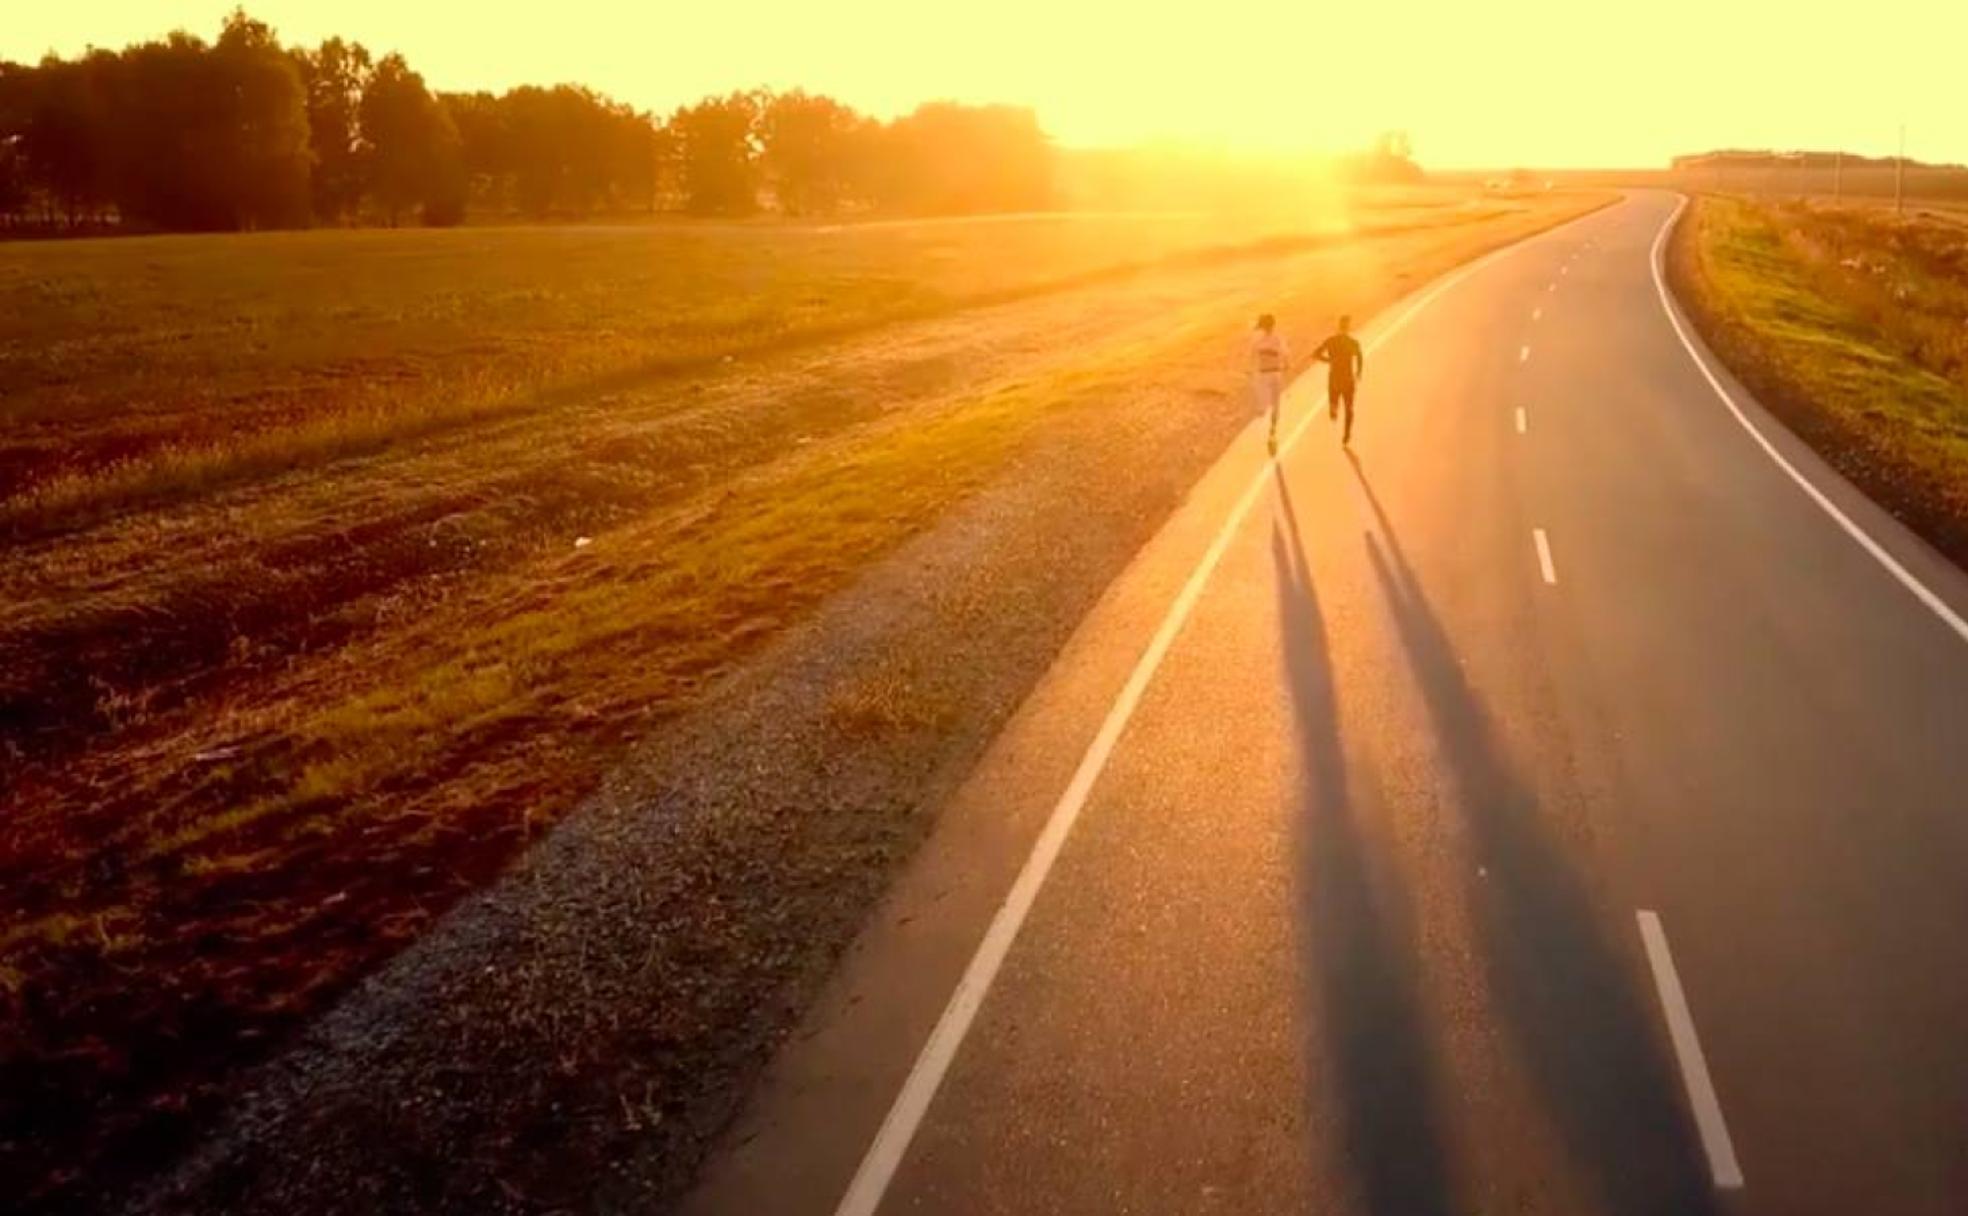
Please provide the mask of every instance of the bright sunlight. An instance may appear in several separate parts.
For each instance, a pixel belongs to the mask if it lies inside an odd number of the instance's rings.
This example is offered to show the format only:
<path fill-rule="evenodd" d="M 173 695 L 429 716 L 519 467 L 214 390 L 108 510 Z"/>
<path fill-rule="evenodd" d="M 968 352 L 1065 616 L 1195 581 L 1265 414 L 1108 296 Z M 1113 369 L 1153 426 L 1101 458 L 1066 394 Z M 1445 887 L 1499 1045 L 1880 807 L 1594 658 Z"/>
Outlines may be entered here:
<path fill-rule="evenodd" d="M 1872 154 L 1891 153 L 1899 123 L 1909 125 L 1912 153 L 1930 160 L 1968 159 L 1968 128 L 1960 122 L 1960 49 L 1968 44 L 1968 6 L 1941 0 L 1880 0 L 1858 20 L 1824 18 L 1790 0 L 1668 0 L 1648 5 L 1602 6 L 1562 0 L 1427 0 L 1348 4 L 1261 0 L 1227 6 L 1013 0 L 966 6 L 890 0 L 769 0 L 747 5 L 654 5 L 606 0 L 563 0 L 547 15 L 536 7 L 270 0 L 251 9 L 291 44 L 350 34 L 378 51 L 402 51 L 437 89 L 477 89 L 576 81 L 657 113 L 706 95 L 755 86 L 820 91 L 883 118 L 935 99 L 1032 105 L 1050 134 L 1068 146 L 1117 146 L 1168 138 L 1240 149 L 1330 152 L 1357 148 L 1388 127 L 1412 131 L 1420 160 L 1433 167 L 1656 167 L 1693 148 L 1831 146 Z M 0 60 L 118 46 L 174 25 L 209 33 L 231 7 L 229 0 L 84 0 L 82 4 L 17 6 L 0 25 Z M 1780 35 L 1782 54 L 1764 53 Z"/>

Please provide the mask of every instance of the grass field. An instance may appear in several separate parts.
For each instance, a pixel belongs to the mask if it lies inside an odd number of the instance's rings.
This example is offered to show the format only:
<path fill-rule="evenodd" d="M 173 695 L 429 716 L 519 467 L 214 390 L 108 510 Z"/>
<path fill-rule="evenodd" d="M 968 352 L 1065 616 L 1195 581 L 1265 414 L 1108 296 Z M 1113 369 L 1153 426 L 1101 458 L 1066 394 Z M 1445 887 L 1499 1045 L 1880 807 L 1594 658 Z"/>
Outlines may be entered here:
<path fill-rule="evenodd" d="M 211 243 L 197 236 L 11 246 L 0 266 L 0 372 L 7 432 L 0 442 L 0 525 L 21 536 L 55 530 L 134 503 L 160 501 L 374 447 L 470 418 L 540 403 L 540 390 L 586 388 L 586 377 L 652 374 L 1050 287 L 1183 253 L 1207 257 L 1211 245 L 1316 235 L 1303 226 L 1253 221 L 1229 235 L 1203 216 L 1108 216 L 1005 223 L 912 223 L 855 227 L 713 226 L 512 228 L 448 232 L 326 231 L 238 237 L 223 277 L 215 276 Z M 1351 219 L 1336 209 L 1314 229 L 1339 230 Z"/>
<path fill-rule="evenodd" d="M 1367 210 L 1227 228 L 1198 216 L 1106 216 L 829 228 L 742 225 L 297 234 L 86 241 L 6 248 L 0 262 L 0 763 L 0 1186 L 51 1195 L 91 1161 L 200 1108 L 220 1081 L 498 870 L 589 791 L 634 738 L 687 709 L 701 690 L 1045 435 L 1048 418 L 1155 376 L 1175 356 L 1232 367 L 1248 314 L 1317 282 L 1320 309 L 1385 302 L 1409 282 L 1602 201 L 1578 195 L 1509 202 L 1424 193 Z M 844 705 L 846 719 L 899 709 Z"/>
<path fill-rule="evenodd" d="M 1968 169 L 1912 164 L 1898 181 L 1891 165 L 1849 165 L 1840 172 L 1827 157 L 1814 156 L 1808 169 L 1795 162 L 1774 162 L 1757 166 L 1707 167 L 1666 172 L 1667 183 L 1682 190 L 1779 201 L 1809 200 L 1829 205 L 1891 203 L 1898 188 L 1909 206 L 1961 206 L 1968 203 Z"/>
<path fill-rule="evenodd" d="M 1672 266 L 1676 287 L 1710 344 L 1746 384 L 1847 476 L 1960 562 L 1968 563 L 1968 216 L 1926 207 L 1901 218 L 1876 205 L 1768 204 L 1727 197 L 1701 197 L 1678 235 Z"/>

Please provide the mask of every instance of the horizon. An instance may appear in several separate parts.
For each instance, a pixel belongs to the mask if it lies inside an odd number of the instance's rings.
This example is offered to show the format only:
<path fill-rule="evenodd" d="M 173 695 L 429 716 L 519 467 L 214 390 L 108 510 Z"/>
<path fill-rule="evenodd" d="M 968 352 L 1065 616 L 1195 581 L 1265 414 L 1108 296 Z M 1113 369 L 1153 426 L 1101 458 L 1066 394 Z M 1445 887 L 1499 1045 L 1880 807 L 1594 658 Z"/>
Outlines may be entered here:
<path fill-rule="evenodd" d="M 1232 154 L 1331 156 L 1366 146 L 1381 130 L 1407 130 L 1428 169 L 1665 169 L 1671 157 L 1725 149 L 1812 149 L 1891 157 L 1904 121 L 1909 159 L 1937 163 L 1968 161 L 1968 136 L 1946 95 L 1951 49 L 1968 41 L 1968 9 L 1920 13 L 1921 4 L 1897 0 L 1859 29 L 1793 22 L 1785 6 L 1759 1 L 1720 14 L 1681 0 L 1646 18 L 1596 24 L 1552 0 L 1517 0 L 1476 12 L 1440 1 L 1351 14 L 1254 3 L 1248 21 L 1133 12 L 1103 3 L 1053 13 L 1033 0 L 1014 0 L 988 17 L 939 14 L 887 0 L 860 0 L 822 12 L 784 4 L 767 13 L 699 12 L 681 21 L 591 0 L 567 0 L 551 25 L 474 12 L 466 21 L 439 9 L 354 0 L 327 13 L 294 0 L 268 0 L 246 7 L 292 47 L 338 36 L 405 57 L 435 90 L 499 92 L 524 84 L 580 83 L 658 117 L 702 97 L 758 87 L 823 93 L 885 120 L 935 100 L 1030 106 L 1059 146 L 1082 151 L 1166 145 Z M 106 1 L 14 15 L 0 35 L 0 59 L 34 63 L 50 52 L 70 59 L 93 46 L 113 50 L 182 29 L 210 41 L 232 0 Z M 1893 29 L 1915 15 L 1933 35 L 1903 47 Z M 1675 17 L 1700 18 L 1709 37 L 1683 46 Z M 1592 59 L 1574 48 L 1608 41 L 1622 47 L 1618 58 Z M 1791 36 L 1778 56 L 1765 51 L 1773 23 Z M 1471 44 L 1499 49 L 1479 64 L 1460 53 Z M 1403 44 L 1403 30 L 1432 29 L 1427 45 Z M 1319 100 L 1332 92 L 1355 100 L 1341 107 Z"/>

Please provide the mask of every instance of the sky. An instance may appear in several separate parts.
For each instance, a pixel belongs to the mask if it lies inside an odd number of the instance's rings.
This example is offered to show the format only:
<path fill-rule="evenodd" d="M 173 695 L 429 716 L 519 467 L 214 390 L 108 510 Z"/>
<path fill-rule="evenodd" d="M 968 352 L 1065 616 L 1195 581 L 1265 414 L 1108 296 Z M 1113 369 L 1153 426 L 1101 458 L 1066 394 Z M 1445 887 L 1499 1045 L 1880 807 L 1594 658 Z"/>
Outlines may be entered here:
<path fill-rule="evenodd" d="M 1725 146 L 1834 148 L 1888 156 L 1904 121 L 1911 157 L 1968 162 L 1968 0 L 1493 0 L 1248 0 L 1242 3 L 1078 0 L 756 0 L 697 4 L 568 0 L 510 6 L 407 0 L 258 0 L 247 7 L 293 45 L 342 34 L 381 52 L 399 50 L 433 87 L 450 90 L 575 81 L 659 114 L 709 93 L 756 86 L 822 91 L 883 118 L 932 99 L 1030 104 L 1060 144 L 1115 147 L 1171 139 L 1241 151 L 1326 152 L 1357 148 L 1386 128 L 1409 130 L 1419 160 L 1434 168 L 1654 166 L 1681 152 Z M 212 37 L 235 0 L 68 0 L 58 4 L 13 3 L 0 23 L 0 58 L 28 60 L 150 38 L 175 27 Z"/>

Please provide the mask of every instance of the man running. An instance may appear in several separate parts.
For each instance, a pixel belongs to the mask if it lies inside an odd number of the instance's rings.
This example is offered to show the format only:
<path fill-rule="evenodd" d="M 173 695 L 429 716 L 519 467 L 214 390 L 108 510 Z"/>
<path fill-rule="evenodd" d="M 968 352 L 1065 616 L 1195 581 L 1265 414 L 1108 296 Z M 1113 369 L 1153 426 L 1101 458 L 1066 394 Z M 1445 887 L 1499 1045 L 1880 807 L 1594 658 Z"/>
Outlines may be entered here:
<path fill-rule="evenodd" d="M 1342 444 L 1350 446 L 1350 437 L 1354 419 L 1354 401 L 1357 382 L 1364 372 L 1364 354 L 1360 343 L 1350 335 L 1351 316 L 1341 316 L 1338 321 L 1337 332 L 1325 340 L 1314 353 L 1314 360 L 1328 362 L 1329 419 L 1337 419 L 1342 402 L 1346 408 Z"/>
<path fill-rule="evenodd" d="M 1276 456 L 1278 411 L 1290 363 L 1289 347 L 1284 338 L 1277 333 L 1274 315 L 1266 313 L 1260 316 L 1250 342 L 1249 361 L 1254 393 L 1260 409 L 1268 412 L 1269 424 L 1267 448 L 1271 455 Z"/>

